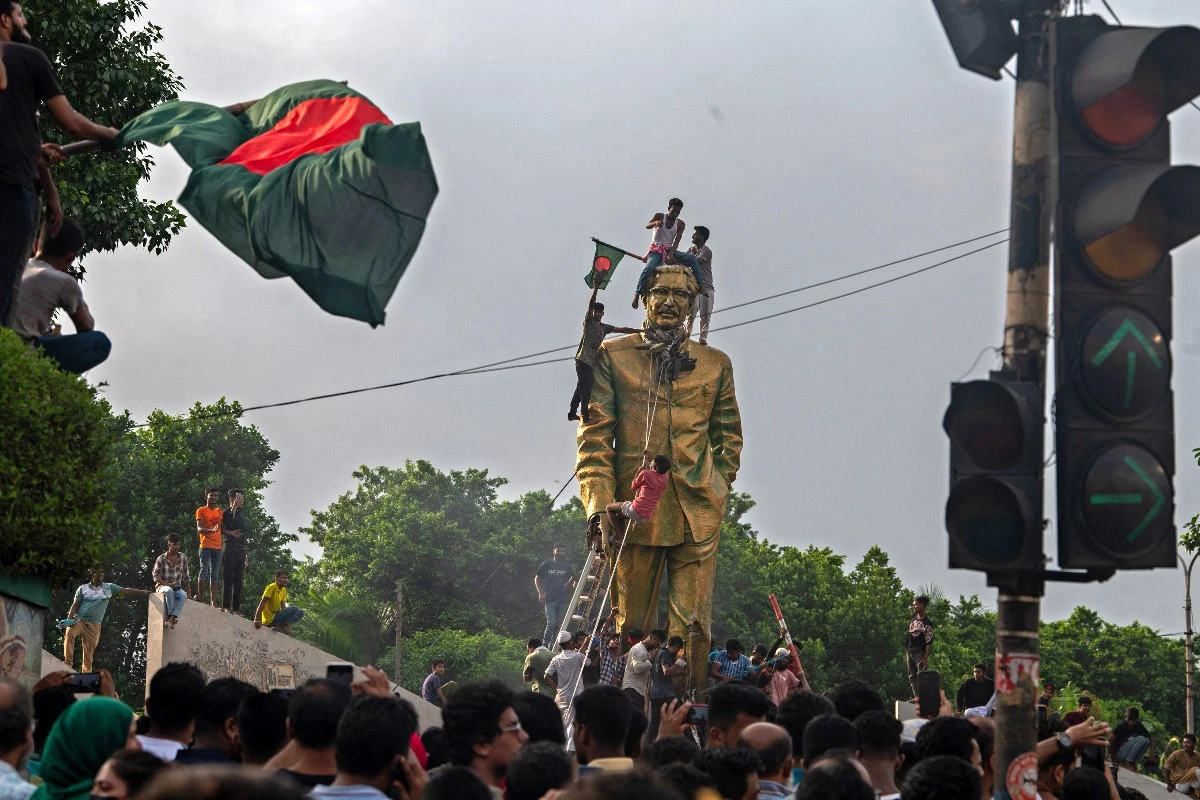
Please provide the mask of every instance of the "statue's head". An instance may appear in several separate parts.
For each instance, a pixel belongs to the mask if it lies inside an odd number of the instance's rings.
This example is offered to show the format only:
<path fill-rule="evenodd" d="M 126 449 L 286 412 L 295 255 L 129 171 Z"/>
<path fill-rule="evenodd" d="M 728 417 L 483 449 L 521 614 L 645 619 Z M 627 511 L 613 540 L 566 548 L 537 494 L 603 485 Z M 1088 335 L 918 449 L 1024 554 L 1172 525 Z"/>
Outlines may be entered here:
<path fill-rule="evenodd" d="M 647 319 L 652 327 L 669 329 L 680 327 L 686 323 L 691 313 L 699 288 L 692 271 L 686 266 L 673 265 L 660 267 L 649 277 L 644 288 L 643 300 L 647 313 Z"/>

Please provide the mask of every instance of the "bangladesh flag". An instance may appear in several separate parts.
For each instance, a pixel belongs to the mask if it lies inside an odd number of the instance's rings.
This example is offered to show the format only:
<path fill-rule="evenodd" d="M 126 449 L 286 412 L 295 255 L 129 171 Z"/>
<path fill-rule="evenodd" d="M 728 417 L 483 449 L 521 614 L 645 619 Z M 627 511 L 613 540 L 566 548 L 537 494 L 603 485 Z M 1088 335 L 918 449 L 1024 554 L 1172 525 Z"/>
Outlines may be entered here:
<path fill-rule="evenodd" d="M 269 94 L 238 116 L 217 107 L 183 100 L 153 108 L 124 125 L 116 141 L 117 147 L 137 141 L 172 145 L 193 169 L 178 202 L 221 242 L 265 278 L 290 277 L 325 311 L 376 325 L 383 323 L 386 305 L 417 248 L 438 187 L 419 122 L 394 125 L 374 103 L 343 84 L 326 79 L 288 85 Z"/>
<path fill-rule="evenodd" d="M 626 254 L 623 250 L 594 239 L 596 247 L 592 268 L 585 278 L 588 288 L 598 285 L 602 290 L 606 288 L 617 265 Z"/>

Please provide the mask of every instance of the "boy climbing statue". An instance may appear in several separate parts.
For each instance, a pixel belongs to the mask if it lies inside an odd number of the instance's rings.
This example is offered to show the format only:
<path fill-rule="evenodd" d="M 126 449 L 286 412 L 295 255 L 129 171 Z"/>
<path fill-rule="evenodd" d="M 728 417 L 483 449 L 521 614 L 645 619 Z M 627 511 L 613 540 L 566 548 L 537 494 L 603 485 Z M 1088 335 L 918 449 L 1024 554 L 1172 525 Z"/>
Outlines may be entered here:
<path fill-rule="evenodd" d="M 652 469 L 643 467 L 634 478 L 631 487 L 636 494 L 633 500 L 610 502 L 606 508 L 611 530 L 618 539 L 623 537 L 625 529 L 625 520 L 640 521 L 647 521 L 651 519 L 666 488 L 671 465 L 670 459 L 663 455 L 657 455 L 652 462 Z M 644 462 L 649 456 L 649 450 L 643 452 Z"/>
<path fill-rule="evenodd" d="M 581 416 L 585 425 L 589 420 L 589 406 L 594 380 L 594 365 L 600 346 L 607 335 L 614 332 L 630 334 L 639 333 L 640 329 L 617 327 L 601 323 L 605 306 L 595 301 L 600 287 L 594 280 L 594 286 L 583 325 L 583 334 L 575 358 L 577 377 L 577 386 L 571 401 L 571 407 L 567 416 L 568 420 L 577 421 Z"/>
<path fill-rule="evenodd" d="M 686 226 L 683 220 L 678 217 L 683 205 L 679 198 L 670 198 L 666 215 L 660 212 L 653 215 L 646 228 L 654 231 L 645 261 L 646 265 L 639 277 L 632 304 L 633 309 L 638 308 L 639 299 L 644 293 L 646 281 L 659 265 L 677 263 L 687 265 L 692 271 L 698 284 L 704 285 L 703 276 L 695 255 L 679 251 L 678 247 Z"/>

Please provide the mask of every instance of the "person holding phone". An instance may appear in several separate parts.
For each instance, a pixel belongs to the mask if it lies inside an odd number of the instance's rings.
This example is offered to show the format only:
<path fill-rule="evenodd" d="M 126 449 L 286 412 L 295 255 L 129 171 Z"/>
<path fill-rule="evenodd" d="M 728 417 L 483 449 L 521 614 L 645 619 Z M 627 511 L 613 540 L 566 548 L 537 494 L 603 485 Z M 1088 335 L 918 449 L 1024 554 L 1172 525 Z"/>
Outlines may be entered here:
<path fill-rule="evenodd" d="M 104 582 L 104 569 L 97 567 L 89 572 L 90 582 L 77 587 L 72 604 L 65 619 L 71 623 L 65 626 L 63 649 L 65 663 L 74 669 L 75 640 L 82 636 L 82 658 L 81 671 L 85 673 L 93 672 L 93 658 L 100 636 L 103 621 L 110 599 L 115 596 L 132 596 L 147 597 L 152 593 L 147 590 L 128 588 Z"/>

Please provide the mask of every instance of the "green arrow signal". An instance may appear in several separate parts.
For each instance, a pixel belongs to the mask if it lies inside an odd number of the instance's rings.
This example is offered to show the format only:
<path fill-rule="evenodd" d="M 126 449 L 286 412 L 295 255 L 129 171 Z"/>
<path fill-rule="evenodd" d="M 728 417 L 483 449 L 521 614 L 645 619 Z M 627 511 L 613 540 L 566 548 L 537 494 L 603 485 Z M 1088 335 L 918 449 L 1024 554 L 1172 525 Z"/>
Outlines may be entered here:
<path fill-rule="evenodd" d="M 1105 344 L 1091 359 L 1092 366 L 1100 367 L 1125 339 L 1128 335 L 1134 337 L 1145 352 L 1154 367 L 1160 370 L 1165 366 L 1152 345 L 1141 330 L 1130 319 L 1126 318 Z M 1130 350 L 1126 357 L 1126 382 L 1124 400 L 1124 406 L 1127 410 L 1132 404 L 1135 384 L 1137 363 L 1137 350 Z"/>
<path fill-rule="evenodd" d="M 1151 478 L 1139 464 L 1131 457 L 1127 456 L 1124 460 L 1125 465 L 1131 469 L 1149 488 L 1155 501 L 1148 512 L 1126 537 L 1127 541 L 1132 544 L 1142 535 L 1153 520 L 1162 510 L 1165 504 L 1165 497 Z M 1093 505 L 1141 505 L 1144 501 L 1144 496 L 1140 493 L 1130 493 L 1128 494 L 1092 494 L 1089 498 L 1089 502 Z"/>

